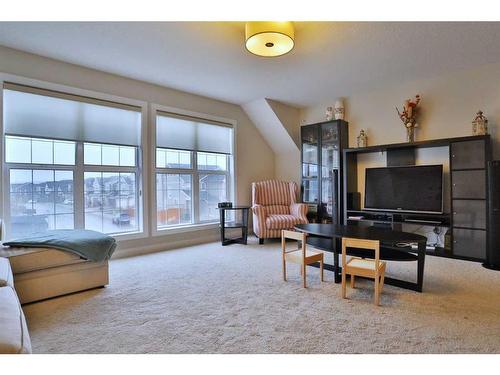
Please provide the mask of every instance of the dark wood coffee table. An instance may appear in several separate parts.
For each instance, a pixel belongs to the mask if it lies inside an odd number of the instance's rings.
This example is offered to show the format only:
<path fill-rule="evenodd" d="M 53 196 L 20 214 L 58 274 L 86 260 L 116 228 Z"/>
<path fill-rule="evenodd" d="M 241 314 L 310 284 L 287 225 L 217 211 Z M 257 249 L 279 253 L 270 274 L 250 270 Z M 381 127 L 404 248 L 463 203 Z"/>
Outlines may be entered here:
<path fill-rule="evenodd" d="M 325 251 L 333 252 L 334 256 L 334 265 L 325 264 L 325 268 L 334 272 L 335 283 L 341 283 L 341 268 L 339 265 L 339 255 L 341 252 L 341 238 L 346 237 L 380 241 L 381 246 L 380 255 L 382 260 L 399 261 L 417 261 L 417 283 L 413 282 L 386 277 L 384 283 L 420 292 L 422 292 L 427 238 L 421 235 L 393 230 L 374 227 L 364 227 L 352 225 L 310 224 L 297 224 L 294 229 L 309 234 L 307 242 L 313 246 Z M 349 255 L 371 258 L 374 256 L 361 249 L 350 249 L 348 252 Z M 415 244 L 419 245 L 417 249 L 412 248 L 410 244 Z"/>

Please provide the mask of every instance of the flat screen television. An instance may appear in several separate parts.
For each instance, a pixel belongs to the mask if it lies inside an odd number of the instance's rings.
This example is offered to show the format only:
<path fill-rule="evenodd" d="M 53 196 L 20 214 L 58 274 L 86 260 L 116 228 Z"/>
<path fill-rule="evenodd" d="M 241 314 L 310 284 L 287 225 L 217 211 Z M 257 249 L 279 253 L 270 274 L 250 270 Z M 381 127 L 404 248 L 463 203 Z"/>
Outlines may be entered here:
<path fill-rule="evenodd" d="M 367 168 L 365 174 L 365 195 L 364 208 L 368 210 L 395 211 L 429 213 L 443 213 L 443 165 L 426 165 L 424 166 L 386 167 L 382 168 Z"/>

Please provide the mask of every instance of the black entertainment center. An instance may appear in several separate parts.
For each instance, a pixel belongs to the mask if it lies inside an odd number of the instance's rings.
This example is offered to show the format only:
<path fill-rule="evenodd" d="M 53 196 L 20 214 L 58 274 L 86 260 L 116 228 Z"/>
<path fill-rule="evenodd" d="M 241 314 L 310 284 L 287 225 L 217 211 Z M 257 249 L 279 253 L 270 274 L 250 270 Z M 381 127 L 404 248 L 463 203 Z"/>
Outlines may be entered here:
<path fill-rule="evenodd" d="M 361 148 L 348 148 L 343 150 L 343 198 L 344 204 L 342 222 L 346 224 L 387 227 L 396 230 L 406 230 L 406 225 L 416 225 L 429 228 L 445 238 L 442 244 L 427 249 L 427 253 L 434 255 L 476 261 L 485 261 L 487 257 L 489 222 L 488 191 L 487 187 L 488 175 L 487 165 L 491 158 L 490 136 L 486 135 L 440 139 L 420 142 L 380 145 Z M 421 155 L 437 147 L 443 147 L 448 150 L 446 164 L 449 168 L 441 189 L 447 193 L 442 195 L 444 211 L 437 209 L 437 171 L 434 171 L 434 182 L 413 180 L 415 185 L 426 192 L 413 191 L 414 197 L 426 197 L 436 202 L 420 202 L 407 194 L 399 194 L 394 185 L 407 189 L 413 175 L 418 176 L 416 165 L 429 166 L 437 163 L 417 160 L 417 152 Z M 385 152 L 385 165 L 374 169 L 372 174 L 377 175 L 378 183 L 369 183 L 372 188 L 386 190 L 391 196 L 386 199 L 377 192 L 370 191 L 370 209 L 361 206 L 359 197 L 365 193 L 364 187 L 358 185 L 358 173 L 366 173 L 370 166 L 364 170 L 358 167 L 358 160 L 370 153 L 378 157 Z M 394 168 L 406 168 L 402 174 Z M 387 209 L 382 209 L 382 205 L 388 205 Z M 409 201 L 404 201 L 405 195 Z"/>

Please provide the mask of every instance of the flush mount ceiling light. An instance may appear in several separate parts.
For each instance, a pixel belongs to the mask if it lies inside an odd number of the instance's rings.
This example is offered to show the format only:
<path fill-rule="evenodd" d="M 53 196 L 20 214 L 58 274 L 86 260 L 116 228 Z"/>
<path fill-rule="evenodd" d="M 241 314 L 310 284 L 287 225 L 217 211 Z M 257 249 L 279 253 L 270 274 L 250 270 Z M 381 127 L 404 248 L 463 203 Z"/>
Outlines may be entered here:
<path fill-rule="evenodd" d="M 294 30 L 292 22 L 247 22 L 245 27 L 246 41 L 245 46 L 248 51 L 256 55 L 266 57 L 274 57 L 284 55 L 293 49 L 294 45 Z"/>

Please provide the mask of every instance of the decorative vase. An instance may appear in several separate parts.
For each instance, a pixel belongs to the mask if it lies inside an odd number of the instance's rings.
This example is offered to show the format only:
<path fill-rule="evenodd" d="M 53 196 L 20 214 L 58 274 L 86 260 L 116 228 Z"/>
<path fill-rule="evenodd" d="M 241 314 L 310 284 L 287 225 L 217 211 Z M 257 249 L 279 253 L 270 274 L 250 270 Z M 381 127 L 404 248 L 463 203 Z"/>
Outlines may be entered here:
<path fill-rule="evenodd" d="M 334 109 L 335 115 L 335 119 L 338 120 L 344 120 L 345 114 L 345 110 L 344 105 L 342 100 L 337 100 L 335 104 L 335 111 Z"/>
<path fill-rule="evenodd" d="M 472 122 L 473 131 L 473 135 L 484 135 L 488 134 L 488 122 L 487 117 L 483 116 L 483 112 L 479 110 L 476 115 L 476 116 Z"/>
<path fill-rule="evenodd" d="M 333 106 L 332 108 L 331 106 L 326 108 L 326 121 L 330 121 L 333 120 Z"/>
<path fill-rule="evenodd" d="M 363 130 L 365 129 L 361 129 L 359 134 L 357 138 L 357 147 L 367 147 L 367 136 L 365 131 Z"/>
<path fill-rule="evenodd" d="M 409 123 L 406 125 L 407 137 L 407 142 L 409 143 L 413 143 L 415 140 L 415 130 L 416 126 L 413 124 Z"/>

